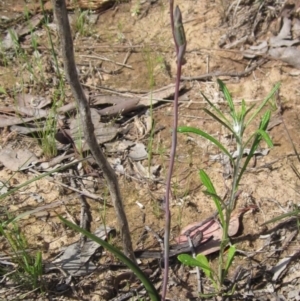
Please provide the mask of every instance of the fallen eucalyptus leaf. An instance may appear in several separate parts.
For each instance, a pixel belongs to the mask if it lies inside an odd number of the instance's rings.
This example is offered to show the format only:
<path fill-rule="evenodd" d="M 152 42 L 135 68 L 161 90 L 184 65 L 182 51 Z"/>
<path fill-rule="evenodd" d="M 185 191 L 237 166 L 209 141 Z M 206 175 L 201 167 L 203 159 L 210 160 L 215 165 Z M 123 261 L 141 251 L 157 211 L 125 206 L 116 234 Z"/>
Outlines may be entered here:
<path fill-rule="evenodd" d="M 7 168 L 13 171 L 17 171 L 25 169 L 33 162 L 39 161 L 38 160 L 38 159 L 35 155 L 35 154 L 30 151 L 26 149 L 14 149 L 9 145 L 8 145 L 0 151 L 0 162 Z"/>
<path fill-rule="evenodd" d="M 222 237 L 222 229 L 219 223 L 216 219 L 212 218 L 212 219 L 203 224 L 198 227 L 199 222 L 197 222 L 190 224 L 181 230 L 180 236 L 175 239 L 178 244 L 186 243 L 187 239 L 186 232 L 190 232 L 189 234 L 191 238 L 195 235 L 201 230 L 203 236 L 201 245 L 197 249 L 196 247 L 196 252 L 204 255 L 208 255 L 217 251 L 220 249 L 220 244 Z M 238 210 L 231 216 L 228 233 L 229 237 L 236 235 L 239 229 L 239 225 L 240 223 L 239 219 L 242 214 L 247 211 L 254 208 L 250 207 L 246 207 L 248 208 L 243 208 Z"/>
<path fill-rule="evenodd" d="M 91 257 L 100 246 L 94 241 L 88 238 L 84 244 L 82 248 L 80 248 L 80 242 L 77 242 L 68 246 L 64 252 L 61 256 L 51 263 L 51 266 L 59 266 L 73 276 L 82 276 L 95 270 L 97 266 L 93 263 L 89 261 Z M 102 225 L 94 232 L 94 236 L 95 235 L 103 240 L 107 239 L 107 235 L 115 229 Z"/>
<path fill-rule="evenodd" d="M 116 136 L 119 130 L 111 124 L 103 123 L 100 122 L 100 116 L 96 109 L 91 109 L 91 113 L 92 121 L 94 126 L 94 130 L 97 140 L 98 144 L 102 144 L 109 141 L 113 140 Z M 85 151 L 89 149 L 85 139 L 81 122 L 79 114 L 76 117 L 70 121 L 70 135 L 74 141 L 76 145 L 81 151 Z"/>
<path fill-rule="evenodd" d="M 145 145 L 142 143 L 137 142 L 130 150 L 128 155 L 132 160 L 137 161 L 143 160 L 147 158 L 148 157 L 148 153 L 147 153 Z"/>

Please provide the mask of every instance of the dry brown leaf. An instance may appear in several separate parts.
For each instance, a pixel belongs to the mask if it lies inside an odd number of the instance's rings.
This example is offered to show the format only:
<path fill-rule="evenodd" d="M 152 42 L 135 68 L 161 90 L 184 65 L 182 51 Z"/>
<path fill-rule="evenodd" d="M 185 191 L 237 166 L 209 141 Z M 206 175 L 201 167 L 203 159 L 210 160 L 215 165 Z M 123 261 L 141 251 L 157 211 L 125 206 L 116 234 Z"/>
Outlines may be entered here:
<path fill-rule="evenodd" d="M 12 132 L 16 132 L 18 134 L 26 135 L 38 132 L 42 131 L 41 130 L 41 128 L 29 126 L 30 125 L 22 126 L 14 125 L 10 127 L 10 129 Z"/>
<path fill-rule="evenodd" d="M 33 162 L 37 162 L 38 158 L 30 151 L 26 149 L 17 149 L 19 150 L 14 149 L 9 145 L 8 145 L 0 151 L 0 160 L 5 167 L 13 171 L 16 171 L 25 169 Z"/>
<path fill-rule="evenodd" d="M 115 105 L 123 103 L 125 100 L 125 103 L 128 99 L 132 99 L 127 97 L 116 95 L 96 95 L 98 96 L 93 96 L 91 102 L 93 106 L 100 105 L 104 105 L 108 104 Z"/>
<path fill-rule="evenodd" d="M 131 141 L 124 139 L 123 140 L 119 141 L 121 140 L 112 141 L 114 142 L 105 143 L 105 152 L 108 153 L 122 153 L 134 145 L 135 143 Z"/>
<path fill-rule="evenodd" d="M 197 234 L 199 230 L 202 231 L 203 237 L 201 245 L 197 249 L 197 253 L 201 253 L 207 255 L 215 252 L 220 249 L 220 244 L 222 236 L 222 229 L 219 222 L 215 219 L 211 219 L 199 227 L 194 229 L 190 234 L 190 238 Z M 243 208 L 245 209 L 240 209 L 234 212 L 231 217 L 230 221 L 228 235 L 232 236 L 236 235 L 239 229 L 239 219 L 242 213 L 253 208 Z M 185 233 L 199 224 L 199 222 L 196 222 L 189 225 L 182 229 L 181 235 L 176 238 L 175 239 L 178 244 L 185 243 L 187 240 Z"/>
<path fill-rule="evenodd" d="M 134 110 L 139 102 L 139 100 L 135 98 L 127 98 L 125 102 L 125 99 L 124 101 L 113 106 L 108 107 L 104 109 L 99 110 L 98 113 L 101 115 L 114 116 L 128 112 Z"/>
<path fill-rule="evenodd" d="M 25 115 L 29 117 L 35 117 L 40 118 L 48 116 L 49 114 L 46 110 L 40 109 L 51 102 L 47 99 L 43 97 L 35 96 L 29 94 L 25 94 L 23 95 L 18 95 L 17 100 L 17 104 L 15 108 L 15 110 L 18 114 Z"/>
<path fill-rule="evenodd" d="M 22 26 L 16 29 L 16 34 L 17 32 L 18 37 L 21 37 L 30 33 L 40 24 L 44 17 L 42 14 L 37 14 L 23 24 L 22 25 Z"/>
<path fill-rule="evenodd" d="M 62 255 L 62 256 L 55 260 L 51 266 L 56 265 L 60 266 L 71 275 L 76 276 L 84 275 L 96 269 L 96 265 L 90 261 L 91 256 L 95 253 L 95 251 L 101 247 L 99 244 L 88 238 L 82 248 L 80 248 L 80 242 L 77 242 L 68 246 Z M 104 240 L 106 239 L 108 234 L 115 230 L 107 226 L 100 225 L 100 226 L 94 233 L 94 235 Z"/>
<path fill-rule="evenodd" d="M 27 107 L 35 109 L 41 109 L 50 104 L 51 102 L 52 101 L 48 98 L 40 96 L 37 96 L 29 94 L 20 94 L 17 96 L 17 100 L 18 106 L 23 107 Z"/>
<path fill-rule="evenodd" d="M 18 117 L 2 115 L 0 115 L 0 127 L 5 127 L 19 124 L 33 121 L 37 119 L 37 117 L 22 118 Z"/>
<path fill-rule="evenodd" d="M 143 160 L 147 158 L 148 154 L 146 150 L 146 148 L 144 144 L 139 142 L 137 142 L 130 150 L 128 155 L 132 160 L 137 161 Z"/>
<path fill-rule="evenodd" d="M 295 47 L 288 47 L 284 48 L 283 47 L 279 48 L 274 48 L 269 50 L 269 55 L 286 63 L 295 68 L 300 69 L 300 49 L 299 49 Z"/>
<path fill-rule="evenodd" d="M 28 117 L 42 118 L 47 117 L 49 113 L 45 110 L 39 109 L 35 109 L 27 107 L 17 107 L 16 110 L 17 113 L 24 116 L 25 114 Z"/>
<path fill-rule="evenodd" d="M 101 123 L 100 120 L 100 116 L 97 111 L 96 109 L 91 108 L 91 116 L 94 127 L 95 134 L 97 139 L 97 142 L 100 144 L 113 140 L 116 136 L 118 132 L 118 129 L 111 124 Z M 81 148 L 82 151 L 85 151 L 89 149 L 85 139 L 84 140 L 84 135 L 80 117 L 78 114 L 74 119 L 71 120 L 70 125 L 70 135 L 77 146 L 77 147 Z"/>

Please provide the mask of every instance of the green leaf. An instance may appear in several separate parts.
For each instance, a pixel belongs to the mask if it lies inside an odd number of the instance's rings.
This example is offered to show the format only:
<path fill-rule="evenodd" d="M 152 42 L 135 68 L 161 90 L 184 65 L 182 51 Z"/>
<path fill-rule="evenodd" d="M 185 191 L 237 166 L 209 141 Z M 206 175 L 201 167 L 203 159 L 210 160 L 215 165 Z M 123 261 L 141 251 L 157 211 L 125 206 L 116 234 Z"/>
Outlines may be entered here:
<path fill-rule="evenodd" d="M 157 291 L 151 282 L 145 274 L 141 271 L 139 267 L 121 252 L 116 248 L 111 245 L 105 241 L 96 236 L 82 228 L 70 222 L 59 215 L 58 214 L 59 219 L 63 222 L 69 227 L 78 232 L 84 234 L 84 235 L 105 248 L 112 253 L 120 260 L 131 269 L 134 273 L 141 281 L 144 285 L 152 301 L 159 301 L 160 297 Z"/>
<path fill-rule="evenodd" d="M 240 172 L 237 182 L 236 187 L 238 187 L 238 186 L 243 174 L 245 171 L 251 159 L 259 144 L 260 140 L 260 135 L 255 135 L 255 137 L 252 146 L 251 146 L 249 154 L 247 156 L 243 166 Z"/>
<path fill-rule="evenodd" d="M 234 135 L 235 135 L 235 133 L 232 128 L 231 128 L 229 124 L 228 124 L 222 120 L 220 118 L 210 111 L 208 109 L 204 108 L 203 110 L 209 115 L 212 117 L 221 124 L 225 127 Z"/>
<path fill-rule="evenodd" d="M 239 124 L 241 129 L 240 129 L 239 133 L 240 131 L 239 138 L 237 140 L 241 139 L 240 138 L 243 134 L 245 127 L 245 118 L 247 113 L 246 104 L 244 100 L 242 100 L 241 108 L 237 115 L 239 116 L 237 116 L 238 124 Z"/>
<path fill-rule="evenodd" d="M 0 94 L 6 94 L 7 96 L 7 92 L 6 89 L 2 86 L 0 86 Z"/>
<path fill-rule="evenodd" d="M 214 186 L 209 177 L 204 170 L 200 170 L 199 173 L 200 178 L 203 184 L 207 189 L 208 192 L 214 194 L 216 194 L 216 190 L 215 190 Z"/>
<path fill-rule="evenodd" d="M 236 121 L 237 117 L 235 110 L 234 104 L 232 100 L 232 98 L 229 91 L 226 86 L 224 82 L 219 79 L 217 79 L 217 81 L 222 92 L 223 92 L 224 96 L 227 101 L 229 105 L 232 116 Z"/>
<path fill-rule="evenodd" d="M 280 85 L 280 83 L 277 83 L 268 95 L 261 104 L 258 108 L 253 114 L 248 121 L 247 120 L 246 126 L 246 128 L 259 113 L 269 100 L 277 91 L 279 89 Z"/>
<path fill-rule="evenodd" d="M 261 120 L 259 128 L 265 130 L 267 129 L 271 116 L 271 112 L 269 109 L 263 116 Z"/>
<path fill-rule="evenodd" d="M 36 268 L 40 268 L 42 261 L 42 256 L 40 251 L 39 250 L 36 254 L 35 262 L 34 265 Z"/>
<path fill-rule="evenodd" d="M 226 264 L 225 269 L 225 276 L 224 276 L 225 278 L 231 265 L 233 261 L 236 251 L 236 247 L 233 245 L 231 246 L 230 247 L 228 251 Z"/>
<path fill-rule="evenodd" d="M 207 133 L 195 128 L 191 127 L 181 126 L 183 127 L 178 127 L 177 131 L 181 133 L 193 133 L 203 137 L 204 138 L 210 141 L 214 144 L 223 152 L 229 157 L 232 162 L 233 160 L 233 159 L 231 155 L 223 145 L 217 140 Z"/>
<path fill-rule="evenodd" d="M 39 250 L 36 255 L 34 266 L 35 269 L 38 276 L 43 274 L 42 256 L 42 254 Z"/>
<path fill-rule="evenodd" d="M 222 226 L 224 226 L 225 221 L 224 219 L 224 215 L 222 209 L 222 201 L 220 197 L 217 194 L 212 182 L 211 181 L 209 177 L 204 170 L 200 170 L 199 173 L 200 179 L 203 184 L 207 189 L 207 190 L 208 191 L 204 192 L 212 197 L 216 207 L 219 214 Z"/>
<path fill-rule="evenodd" d="M 251 112 L 250 111 L 255 107 L 255 104 L 252 105 L 247 109 L 245 113 L 245 118 L 247 114 Z"/>
<path fill-rule="evenodd" d="M 257 134 L 258 134 L 264 139 L 268 146 L 269 147 L 273 147 L 273 144 L 271 139 L 267 132 L 266 132 L 263 130 L 259 130 L 261 129 L 257 130 Z"/>
<path fill-rule="evenodd" d="M 200 253 L 196 256 L 196 260 L 201 263 L 202 267 L 201 267 L 206 276 L 210 279 L 213 279 L 212 270 L 210 267 L 208 260 L 206 256 Z M 204 268 L 205 267 L 207 268 Z"/>
<path fill-rule="evenodd" d="M 238 186 L 242 176 L 245 171 L 259 144 L 262 138 L 265 140 L 269 147 L 273 147 L 273 145 L 272 141 L 270 137 L 265 131 L 267 128 L 270 118 L 271 114 L 272 113 L 268 110 L 263 116 L 258 130 L 251 136 L 245 144 L 245 146 L 247 145 L 250 140 L 254 138 L 250 151 L 248 155 L 240 172 L 237 182 L 237 186 Z"/>
<path fill-rule="evenodd" d="M 219 196 L 216 194 L 212 193 L 208 191 L 204 191 L 205 194 L 213 198 L 217 199 L 218 203 L 224 205 L 224 203 L 220 196 Z"/>
<path fill-rule="evenodd" d="M 257 149 L 262 137 L 258 130 L 254 135 L 252 135 L 245 145 L 247 145 L 249 140 L 254 136 L 254 140 L 250 149 L 250 151 L 247 157 L 241 170 L 237 181 L 237 185 L 236 186 L 238 187 L 240 181 L 242 176 L 246 169 L 248 165 L 256 150 Z M 271 140 L 270 137 L 269 139 Z"/>
<path fill-rule="evenodd" d="M 204 191 L 204 194 L 209 195 L 213 200 L 217 209 L 218 213 L 220 217 L 220 221 L 223 228 L 225 224 L 224 214 L 223 213 L 222 206 L 224 203 L 222 199 L 216 194 L 208 192 L 209 191 Z"/>
<path fill-rule="evenodd" d="M 201 94 L 204 98 L 209 104 L 218 114 L 221 118 L 222 119 L 228 124 L 230 124 L 230 122 L 225 116 L 222 112 L 222 111 L 217 108 L 202 92 L 200 92 Z"/>
<path fill-rule="evenodd" d="M 210 269 L 209 265 L 206 265 L 191 256 L 192 255 L 186 254 L 181 254 L 177 257 L 180 262 L 185 265 L 195 267 L 199 267 L 204 270 Z"/>
<path fill-rule="evenodd" d="M 244 118 L 247 111 L 246 106 L 245 100 L 243 98 L 241 105 L 241 111 L 240 115 Z"/>

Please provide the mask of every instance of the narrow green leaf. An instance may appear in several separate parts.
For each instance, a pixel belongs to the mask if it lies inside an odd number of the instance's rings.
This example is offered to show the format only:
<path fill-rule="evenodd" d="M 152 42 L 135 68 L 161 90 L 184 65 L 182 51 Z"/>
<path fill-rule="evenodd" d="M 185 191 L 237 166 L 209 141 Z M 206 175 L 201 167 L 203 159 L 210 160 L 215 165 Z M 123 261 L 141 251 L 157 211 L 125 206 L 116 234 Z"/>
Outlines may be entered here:
<path fill-rule="evenodd" d="M 35 261 L 34 266 L 37 276 L 38 276 L 42 275 L 43 271 L 42 258 L 42 254 L 39 250 L 36 255 L 36 257 Z"/>
<path fill-rule="evenodd" d="M 160 297 L 157 291 L 151 282 L 145 274 L 141 271 L 139 267 L 121 252 L 116 248 L 111 245 L 105 241 L 96 236 L 82 228 L 70 222 L 62 217 L 58 215 L 59 219 L 69 227 L 78 232 L 84 234 L 84 235 L 105 248 L 112 253 L 120 260 L 131 269 L 134 273 L 141 281 L 144 285 L 152 301 L 159 301 Z"/>
<path fill-rule="evenodd" d="M 205 171 L 201 169 L 199 172 L 199 174 L 201 181 L 205 187 L 206 187 L 208 192 L 211 193 L 216 194 L 216 190 L 215 190 L 214 186 L 209 177 Z"/>
<path fill-rule="evenodd" d="M 248 121 L 247 120 L 246 126 L 246 128 L 259 113 L 269 100 L 277 91 L 279 89 L 280 85 L 280 83 L 277 83 L 268 95 L 261 104 L 258 108 L 253 114 Z"/>
<path fill-rule="evenodd" d="M 38 251 L 36 255 L 34 266 L 37 268 L 39 268 L 41 264 L 42 260 L 42 256 L 40 251 Z"/>
<path fill-rule="evenodd" d="M 259 128 L 265 130 L 267 129 L 271 116 L 271 112 L 269 109 L 262 117 Z"/>
<path fill-rule="evenodd" d="M 236 187 L 238 187 L 238 186 L 243 174 L 245 171 L 259 144 L 261 140 L 261 135 L 259 134 L 255 134 L 251 136 L 245 145 L 245 147 L 254 135 L 254 139 L 248 155 L 240 172 L 237 182 Z"/>
<path fill-rule="evenodd" d="M 242 176 L 246 169 L 250 161 L 254 154 L 254 153 L 257 149 L 262 138 L 265 140 L 269 147 L 273 147 L 273 144 L 271 139 L 269 135 L 265 132 L 267 128 L 270 118 L 271 114 L 272 113 L 268 110 L 263 116 L 259 126 L 259 129 L 249 138 L 245 144 L 245 147 L 254 136 L 254 139 L 248 155 L 240 172 L 237 182 L 237 187 L 242 177 Z"/>
<path fill-rule="evenodd" d="M 204 98 L 209 104 L 217 113 L 220 117 L 221 119 L 225 120 L 227 124 L 230 124 L 230 122 L 225 116 L 220 109 L 217 108 L 205 95 L 201 92 L 200 92 L 201 94 Z"/>
<path fill-rule="evenodd" d="M 271 139 L 267 132 L 266 132 L 263 130 L 259 130 L 261 129 L 257 130 L 257 134 L 258 134 L 264 139 L 268 146 L 269 147 L 273 147 L 273 144 Z"/>
<path fill-rule="evenodd" d="M 214 144 L 223 152 L 229 157 L 232 162 L 233 160 L 233 159 L 231 155 L 223 145 L 217 140 L 207 133 L 195 128 L 191 127 L 181 126 L 183 127 L 178 127 L 178 132 L 183 133 L 193 133 L 203 137 L 204 138 L 210 141 Z"/>
<path fill-rule="evenodd" d="M 220 118 L 210 111 L 208 109 L 204 108 L 203 110 L 209 115 L 212 117 L 221 124 L 225 127 L 234 135 L 235 135 L 235 133 L 232 128 L 231 128 L 229 124 L 231 123 L 228 124 L 222 120 Z"/>
<path fill-rule="evenodd" d="M 222 92 L 223 92 L 224 96 L 227 101 L 229 105 L 232 116 L 235 119 L 237 119 L 237 115 L 235 111 L 234 102 L 233 104 L 232 98 L 229 91 L 224 82 L 219 79 L 217 79 L 217 81 Z"/>
<path fill-rule="evenodd" d="M 245 117 L 246 111 L 247 111 L 246 106 L 245 100 L 243 98 L 241 105 L 241 116 L 244 117 Z"/>
<path fill-rule="evenodd" d="M 222 208 L 223 201 L 217 194 L 211 193 L 207 191 L 204 191 L 204 194 L 209 195 L 213 200 L 217 209 L 220 219 L 220 221 L 223 228 L 225 224 L 225 220 Z"/>
<path fill-rule="evenodd" d="M 232 287 L 231 291 L 228 293 L 227 294 L 228 296 L 232 296 L 235 292 L 236 291 L 236 287 L 237 283 L 235 283 Z"/>
<path fill-rule="evenodd" d="M 204 191 L 205 194 L 217 200 L 218 203 L 224 205 L 224 203 L 220 196 L 219 196 L 216 194 L 212 193 L 208 191 Z"/>
<path fill-rule="evenodd" d="M 247 109 L 245 113 L 245 118 L 247 115 L 247 114 L 251 112 L 251 111 L 255 106 L 255 104 L 252 105 Z"/>
<path fill-rule="evenodd" d="M 28 268 L 28 262 L 26 256 L 22 256 L 22 254 L 20 259 L 22 260 L 22 266 L 24 263 L 24 266 L 27 270 Z"/>
<path fill-rule="evenodd" d="M 216 207 L 219 214 L 222 226 L 224 226 L 224 221 L 225 223 L 224 216 L 222 209 L 222 201 L 220 197 L 217 194 L 213 184 L 210 179 L 209 177 L 204 170 L 200 170 L 199 173 L 200 179 L 203 184 L 207 189 L 207 190 L 208 191 L 204 192 L 212 197 Z"/>
<path fill-rule="evenodd" d="M 233 245 L 228 249 L 227 258 L 225 269 L 225 274 L 224 276 L 225 278 L 231 265 L 233 261 L 236 251 L 236 247 Z"/>

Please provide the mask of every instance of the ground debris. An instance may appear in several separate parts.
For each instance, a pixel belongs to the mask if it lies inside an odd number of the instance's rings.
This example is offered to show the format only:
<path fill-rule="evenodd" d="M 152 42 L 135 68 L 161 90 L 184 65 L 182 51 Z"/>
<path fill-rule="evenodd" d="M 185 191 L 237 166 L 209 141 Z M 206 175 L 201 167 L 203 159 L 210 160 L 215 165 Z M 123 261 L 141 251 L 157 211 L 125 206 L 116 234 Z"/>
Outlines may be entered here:
<path fill-rule="evenodd" d="M 80 241 L 68 246 L 61 256 L 52 262 L 47 265 L 46 269 L 48 271 L 53 269 L 57 266 L 65 271 L 68 275 L 77 276 L 81 276 L 89 274 L 94 271 L 97 267 L 94 263 L 90 261 L 92 255 L 93 256 L 97 249 L 102 248 L 97 243 L 89 239 L 88 238 L 81 248 L 80 245 Z M 114 229 L 107 226 L 102 225 L 93 233 L 98 237 L 104 240 L 106 240 L 110 232 L 114 231 Z"/>

